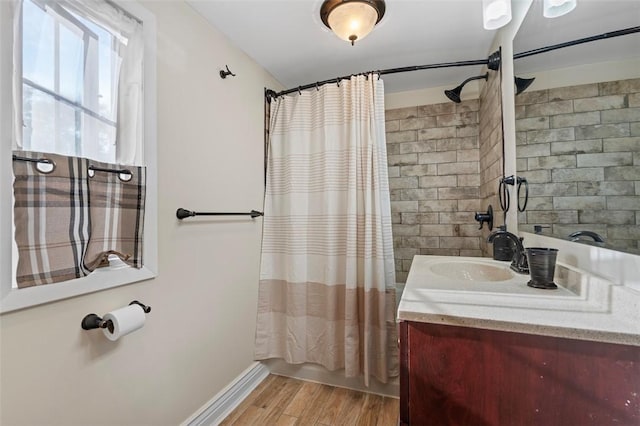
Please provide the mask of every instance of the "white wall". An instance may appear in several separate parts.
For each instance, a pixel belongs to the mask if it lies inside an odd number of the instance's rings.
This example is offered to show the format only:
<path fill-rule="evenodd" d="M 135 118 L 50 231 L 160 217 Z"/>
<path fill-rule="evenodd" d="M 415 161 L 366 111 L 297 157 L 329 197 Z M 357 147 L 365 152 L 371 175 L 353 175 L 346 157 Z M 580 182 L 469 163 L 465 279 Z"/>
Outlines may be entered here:
<path fill-rule="evenodd" d="M 454 88 L 463 81 L 458 81 L 446 86 L 421 89 L 403 92 L 385 93 L 385 110 L 417 106 L 451 102 L 444 93 L 445 90 Z M 466 84 L 461 94 L 461 100 L 465 100 L 478 99 L 480 92 L 480 84 L 477 79 Z"/>
<path fill-rule="evenodd" d="M 143 1 L 144 6 L 156 14 L 158 26 L 158 69 L 159 275 L 157 279 L 1 315 L 0 424 L 5 425 L 145 425 L 174 425 L 183 421 L 251 364 L 253 352 L 262 219 L 188 220 L 179 224 L 174 215 L 178 207 L 204 211 L 244 211 L 263 208 L 263 87 L 280 88 L 275 80 L 181 1 Z M 136 299 L 153 307 L 144 328 L 116 342 L 108 342 L 99 331 L 82 331 L 79 323 L 86 313 L 102 314 Z M 237 76 L 221 80 L 217 72 L 227 64 Z M 2 103 L 10 102 L 3 92 Z"/>

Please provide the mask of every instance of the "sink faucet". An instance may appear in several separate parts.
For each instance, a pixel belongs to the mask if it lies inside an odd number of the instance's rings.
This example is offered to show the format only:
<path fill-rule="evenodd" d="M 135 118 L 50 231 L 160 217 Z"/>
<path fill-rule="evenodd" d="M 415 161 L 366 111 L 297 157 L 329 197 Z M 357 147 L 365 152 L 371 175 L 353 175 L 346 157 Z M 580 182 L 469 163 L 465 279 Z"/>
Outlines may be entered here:
<path fill-rule="evenodd" d="M 489 243 L 493 243 L 494 239 L 498 236 L 511 240 L 515 247 L 513 258 L 512 257 L 511 269 L 518 273 L 525 274 L 529 274 L 529 268 L 527 259 L 524 247 L 522 243 L 522 238 L 519 238 L 515 235 L 505 230 L 499 230 L 489 235 L 487 242 Z"/>
<path fill-rule="evenodd" d="M 592 238 L 594 242 L 600 243 L 604 243 L 605 242 L 604 238 L 595 232 L 591 231 L 576 231 L 578 232 L 570 233 L 569 238 L 574 242 L 580 240 L 580 237 L 583 236 Z"/>

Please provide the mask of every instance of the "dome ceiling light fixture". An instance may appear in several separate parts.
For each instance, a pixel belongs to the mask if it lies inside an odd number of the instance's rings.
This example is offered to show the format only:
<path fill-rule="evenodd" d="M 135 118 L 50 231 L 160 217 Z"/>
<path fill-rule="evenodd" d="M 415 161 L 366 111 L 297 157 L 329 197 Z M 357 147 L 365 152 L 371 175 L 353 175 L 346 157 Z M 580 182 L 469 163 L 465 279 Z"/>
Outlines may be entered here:
<path fill-rule="evenodd" d="M 322 22 L 336 34 L 340 38 L 346 41 L 350 41 L 351 45 L 367 36 L 384 15 L 386 8 L 384 0 L 325 0 L 322 5 L 320 11 L 320 15 Z"/>
<path fill-rule="evenodd" d="M 570 12 L 575 8 L 577 4 L 577 0 L 544 0 L 543 7 L 543 16 L 547 18 L 554 18 L 562 16 Z"/>
<path fill-rule="evenodd" d="M 486 30 L 494 30 L 502 27 L 511 21 L 512 17 L 511 8 L 511 0 L 482 0 L 483 14 L 483 25 Z"/>

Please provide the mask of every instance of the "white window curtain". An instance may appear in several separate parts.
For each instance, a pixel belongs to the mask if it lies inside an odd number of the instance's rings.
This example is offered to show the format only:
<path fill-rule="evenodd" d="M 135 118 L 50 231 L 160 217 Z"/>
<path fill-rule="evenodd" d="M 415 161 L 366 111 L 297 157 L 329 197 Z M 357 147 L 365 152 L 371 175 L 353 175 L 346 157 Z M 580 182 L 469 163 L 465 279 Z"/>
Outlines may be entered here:
<path fill-rule="evenodd" d="M 376 75 L 355 76 L 348 80 L 274 100 L 271 105 L 270 140 L 264 213 L 264 221 L 256 339 L 256 359 L 282 358 L 289 363 L 318 363 L 330 370 L 344 369 L 346 377 L 363 376 L 367 385 L 371 376 L 385 383 L 398 373 L 398 355 L 395 316 L 395 278 L 385 136 L 383 82 Z"/>
<path fill-rule="evenodd" d="M 131 165 L 144 164 L 143 139 L 143 67 L 144 45 L 142 24 L 108 0 L 15 0 L 14 33 L 14 127 L 13 148 L 87 157 L 96 160 Z M 56 39 L 67 37 L 73 41 L 67 44 L 61 43 L 53 47 L 60 50 L 52 60 L 50 53 L 52 41 L 45 24 L 30 40 L 23 40 L 22 16 L 26 8 L 39 8 L 46 12 L 49 21 L 62 24 L 54 32 Z M 40 101 L 26 106 L 29 111 L 23 115 L 23 90 L 33 90 Z M 50 83 L 47 78 L 31 70 L 46 69 L 49 61 L 60 76 L 55 76 L 55 82 Z M 77 136 L 71 130 L 81 120 L 82 142 L 78 148 Z M 39 128 L 28 134 L 31 140 L 24 140 L 25 129 L 41 119 Z M 113 42 L 106 46 L 99 33 L 104 29 L 113 36 Z M 52 116 L 56 117 L 55 129 L 52 133 L 42 120 L 52 120 Z M 28 43 L 29 55 L 23 58 L 22 43 Z M 69 100 L 77 105 L 75 118 Z M 34 26 L 40 22 L 35 20 L 24 24 Z M 101 27 L 98 32 L 93 23 Z M 80 108 L 83 114 L 76 114 Z"/>

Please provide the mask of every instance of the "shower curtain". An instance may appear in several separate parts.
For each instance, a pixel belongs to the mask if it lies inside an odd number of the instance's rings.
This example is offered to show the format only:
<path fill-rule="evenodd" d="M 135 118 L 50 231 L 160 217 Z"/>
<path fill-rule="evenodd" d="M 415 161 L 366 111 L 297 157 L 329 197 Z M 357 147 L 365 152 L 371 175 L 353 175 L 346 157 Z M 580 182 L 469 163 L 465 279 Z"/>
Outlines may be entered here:
<path fill-rule="evenodd" d="M 398 374 L 397 331 L 395 321 L 395 279 L 384 121 L 384 87 L 378 75 L 352 76 L 349 80 L 273 100 L 270 113 L 270 134 L 256 337 L 256 359 L 281 358 L 290 363 L 318 363 L 330 370 L 344 369 L 346 378 L 363 375 L 367 386 L 371 375 L 384 383 Z"/>

